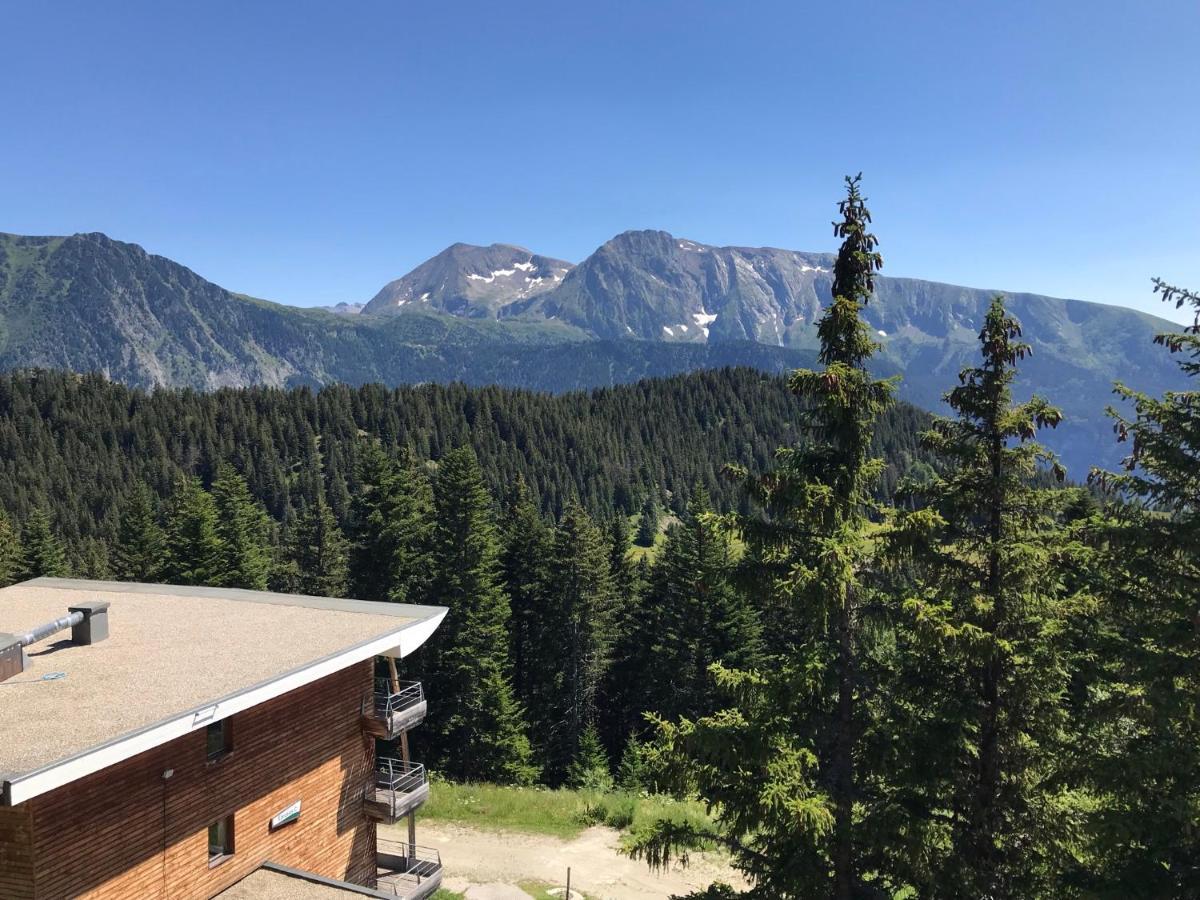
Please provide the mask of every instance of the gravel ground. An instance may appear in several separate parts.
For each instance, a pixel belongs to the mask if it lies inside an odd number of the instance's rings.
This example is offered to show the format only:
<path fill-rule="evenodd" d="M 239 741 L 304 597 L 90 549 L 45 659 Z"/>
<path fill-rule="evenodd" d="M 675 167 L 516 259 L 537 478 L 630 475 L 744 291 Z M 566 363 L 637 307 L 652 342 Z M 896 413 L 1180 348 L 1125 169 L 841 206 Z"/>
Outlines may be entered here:
<path fill-rule="evenodd" d="M 513 887 L 520 882 L 532 880 L 561 885 L 565 883 L 567 866 L 572 868 L 572 887 L 600 900 L 656 900 L 702 888 L 717 880 L 744 887 L 742 879 L 722 860 L 711 854 L 693 854 L 689 868 L 672 867 L 668 872 L 654 873 L 643 863 L 619 854 L 619 833 L 609 827 L 593 826 L 574 839 L 564 840 L 547 836 L 477 829 L 464 826 L 424 823 L 419 826 L 419 843 L 441 851 L 445 888 L 464 893 L 471 900 L 521 900 L 524 893 Z M 402 829 L 380 827 L 381 835 L 404 840 Z"/>

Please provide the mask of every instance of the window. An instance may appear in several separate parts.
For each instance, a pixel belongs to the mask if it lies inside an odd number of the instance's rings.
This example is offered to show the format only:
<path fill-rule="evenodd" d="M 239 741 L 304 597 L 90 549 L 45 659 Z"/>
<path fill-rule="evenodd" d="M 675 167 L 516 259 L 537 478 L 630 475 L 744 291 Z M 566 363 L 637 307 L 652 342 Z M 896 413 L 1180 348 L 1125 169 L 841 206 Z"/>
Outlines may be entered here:
<path fill-rule="evenodd" d="M 206 748 L 208 761 L 212 761 L 232 751 L 232 722 L 228 719 L 209 724 L 206 728 Z"/>
<path fill-rule="evenodd" d="M 234 850 L 233 837 L 233 816 L 230 815 L 210 825 L 208 829 L 208 842 L 209 846 L 208 857 L 210 867 L 220 863 L 233 854 Z"/>

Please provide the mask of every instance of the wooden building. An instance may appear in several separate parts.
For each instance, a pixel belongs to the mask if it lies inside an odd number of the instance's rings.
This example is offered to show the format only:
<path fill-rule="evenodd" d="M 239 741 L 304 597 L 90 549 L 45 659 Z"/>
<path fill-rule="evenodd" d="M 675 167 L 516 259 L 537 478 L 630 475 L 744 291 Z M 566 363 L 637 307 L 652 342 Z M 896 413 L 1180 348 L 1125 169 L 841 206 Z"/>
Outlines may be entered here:
<path fill-rule="evenodd" d="M 398 681 L 394 660 L 418 648 L 443 620 L 444 608 L 229 590 L 42 578 L 0 590 L 0 895 L 9 900 L 64 898 L 242 898 L 372 896 L 421 898 L 436 890 L 442 873 L 437 854 L 416 847 L 412 813 L 429 794 L 424 768 L 407 758 L 407 732 L 425 717 L 422 685 Z M 379 840 L 376 823 L 408 819 L 409 829 L 398 843 Z"/>

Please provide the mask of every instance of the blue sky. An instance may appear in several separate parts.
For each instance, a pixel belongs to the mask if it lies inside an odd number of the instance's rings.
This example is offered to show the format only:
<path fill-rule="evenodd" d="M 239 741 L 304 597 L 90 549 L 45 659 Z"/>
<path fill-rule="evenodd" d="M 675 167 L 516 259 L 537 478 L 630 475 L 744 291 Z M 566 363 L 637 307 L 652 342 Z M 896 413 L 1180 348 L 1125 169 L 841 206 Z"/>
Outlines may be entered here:
<path fill-rule="evenodd" d="M 6 5 L 0 49 L 5 108 L 0 134 L 0 231 L 46 234 L 99 230 L 173 258 L 230 289 L 297 305 L 367 300 L 383 284 L 454 241 L 515 243 L 575 261 L 621 230 L 655 226 L 699 241 L 828 251 L 842 174 L 863 170 L 888 274 L 1105 301 L 1167 313 L 1148 288 L 1152 274 L 1200 287 L 1200 5 L 1194 0 L 1127 2 L 682 2 L 424 3 L 407 0 L 335 3 L 56 3 Z"/>

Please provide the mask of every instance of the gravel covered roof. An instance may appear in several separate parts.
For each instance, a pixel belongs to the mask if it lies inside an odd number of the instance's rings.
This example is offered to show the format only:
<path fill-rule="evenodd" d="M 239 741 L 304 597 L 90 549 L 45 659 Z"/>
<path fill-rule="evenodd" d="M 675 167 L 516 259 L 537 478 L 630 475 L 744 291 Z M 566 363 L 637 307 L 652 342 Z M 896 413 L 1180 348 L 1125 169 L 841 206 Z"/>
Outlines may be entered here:
<path fill-rule="evenodd" d="M 87 646 L 73 644 L 69 628 L 27 648 L 29 664 L 24 672 L 0 683 L 0 782 L 35 771 L 180 716 L 196 715 L 198 728 L 207 708 L 209 719 L 224 717 L 211 707 L 346 653 L 396 636 L 393 646 L 401 645 L 400 633 L 411 625 L 444 615 L 444 609 L 247 591 L 46 579 L 37 579 L 0 589 L 0 632 L 19 633 L 67 614 L 67 607 L 85 601 L 108 601 L 109 638 Z"/>
<path fill-rule="evenodd" d="M 352 900 L 360 900 L 365 896 L 383 896 L 377 893 L 330 880 L 317 880 L 268 866 L 256 870 L 216 896 L 213 900 Z"/>

